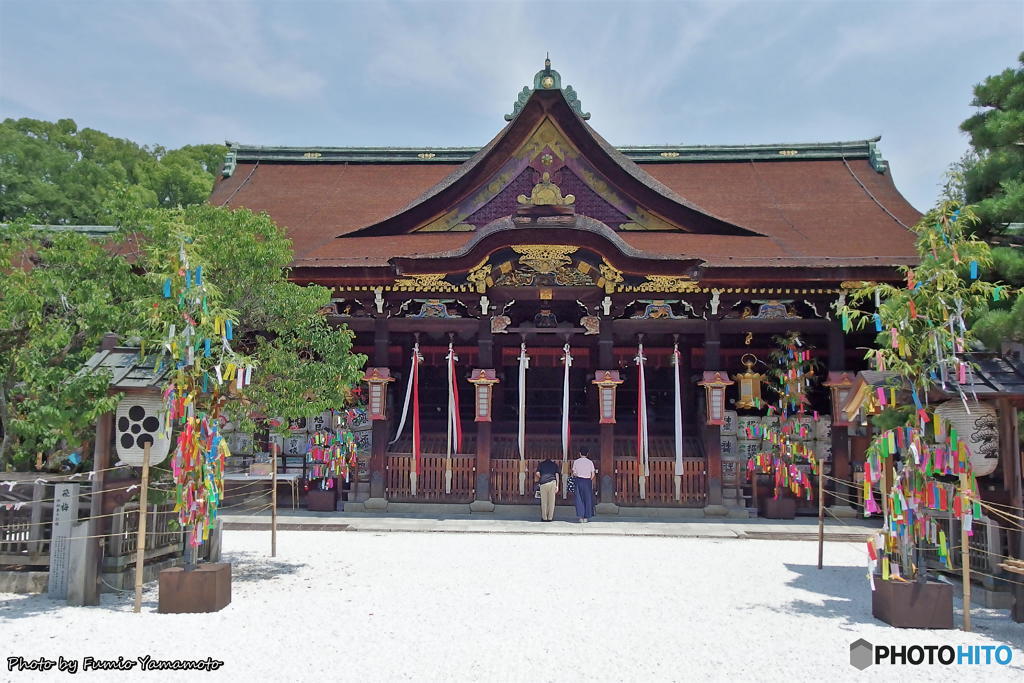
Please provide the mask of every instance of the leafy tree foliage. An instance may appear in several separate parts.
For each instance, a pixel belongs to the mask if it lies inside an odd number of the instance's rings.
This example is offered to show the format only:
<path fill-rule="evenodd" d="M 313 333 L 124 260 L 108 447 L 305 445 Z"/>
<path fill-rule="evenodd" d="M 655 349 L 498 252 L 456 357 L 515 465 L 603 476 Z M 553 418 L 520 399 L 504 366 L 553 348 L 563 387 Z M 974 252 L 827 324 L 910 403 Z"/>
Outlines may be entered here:
<path fill-rule="evenodd" d="M 43 224 L 111 224 L 117 210 L 126 206 L 169 207 L 205 202 L 211 192 L 215 174 L 226 149 L 219 145 L 197 145 L 169 151 L 159 146 L 147 147 L 88 128 L 79 129 L 71 118 L 50 122 L 25 118 L 4 120 L 0 125 L 0 223 L 26 217 Z"/>
<path fill-rule="evenodd" d="M 352 387 L 357 385 L 365 356 L 351 353 L 352 333 L 345 327 L 332 326 L 325 318 L 332 294 L 326 287 L 297 285 L 287 280 L 287 269 L 293 257 L 291 242 L 269 216 L 244 209 L 230 210 L 205 204 L 170 210 L 141 210 L 125 217 L 124 224 L 134 226 L 145 248 L 144 267 L 155 272 L 159 263 L 166 263 L 169 250 L 178 250 L 180 234 L 190 235 L 192 256 L 204 265 L 204 276 L 217 283 L 221 305 L 235 314 L 239 333 L 233 346 L 252 359 L 257 367 L 252 385 L 246 389 L 243 400 L 226 406 L 243 424 L 252 416 L 296 418 L 344 407 L 349 401 Z"/>
<path fill-rule="evenodd" d="M 1024 222 L 1024 54 L 1021 54 L 1019 68 L 1009 68 L 975 86 L 972 104 L 984 109 L 962 123 L 961 129 L 970 135 L 973 150 L 950 169 L 947 191 L 960 189 L 963 201 L 974 203 L 974 210 L 978 218 L 975 233 L 993 243 L 991 267 L 988 274 L 990 279 L 1005 281 L 1019 291 L 1024 284 L 1024 249 L 1007 244 L 1006 225 Z M 974 321 L 972 327 L 979 340 L 991 348 L 998 349 L 1003 341 L 1024 341 L 1024 299 L 1019 294 L 991 303 Z"/>
<path fill-rule="evenodd" d="M 965 177 L 966 200 L 975 204 L 979 222 L 977 229 L 982 236 L 1001 232 L 1003 224 L 1024 220 L 1024 54 L 1021 54 L 1019 68 L 1008 68 L 1001 73 L 987 78 L 975 87 L 972 105 L 984 109 L 962 123 L 961 129 L 969 135 L 979 160 L 968 168 Z"/>
<path fill-rule="evenodd" d="M 48 453 L 62 444 L 72 450 L 89 439 L 97 416 L 112 409 L 117 400 L 107 396 L 108 377 L 75 374 L 94 351 L 104 333 L 111 330 L 130 331 L 134 326 L 131 313 L 137 279 L 126 259 L 113 255 L 97 242 L 74 232 L 41 232 L 22 222 L 0 225 L 0 392 L 0 427 L 4 436 L 0 445 L 0 471 L 12 464 L 24 468 L 35 453 Z"/>

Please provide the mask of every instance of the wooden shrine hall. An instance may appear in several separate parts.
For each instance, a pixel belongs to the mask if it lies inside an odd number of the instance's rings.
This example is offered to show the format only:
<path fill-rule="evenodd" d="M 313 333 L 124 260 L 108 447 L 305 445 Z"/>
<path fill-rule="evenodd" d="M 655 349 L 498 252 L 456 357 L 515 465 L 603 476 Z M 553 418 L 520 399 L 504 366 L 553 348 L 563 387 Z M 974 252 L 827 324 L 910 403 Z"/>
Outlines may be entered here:
<path fill-rule="evenodd" d="M 594 131 L 576 93 L 547 62 L 513 104 L 505 126 L 482 148 L 309 148 L 232 146 L 210 202 L 268 212 L 294 241 L 293 281 L 328 286 L 336 293 L 333 320 L 355 331 L 355 350 L 368 356 L 366 375 L 372 430 L 362 482 L 353 496 L 369 509 L 400 501 L 463 503 L 476 510 L 533 500 L 533 472 L 539 459 L 573 457 L 580 446 L 588 447 L 599 471 L 599 512 L 622 506 L 694 507 L 715 515 L 746 507 L 743 444 L 731 422 L 765 413 L 743 403 L 735 377 L 753 357 L 762 371 L 776 336 L 797 330 L 828 372 L 811 398 L 819 415 L 838 415 L 830 430 L 816 431 L 824 456 L 839 479 L 850 480 L 858 458 L 846 424 L 832 408 L 862 365 L 864 339 L 844 335 L 833 313 L 845 290 L 862 281 L 898 281 L 897 266 L 916 262 L 911 227 L 921 216 L 900 194 L 874 140 L 818 144 L 614 147 Z M 415 398 L 404 406 L 415 367 Z"/>

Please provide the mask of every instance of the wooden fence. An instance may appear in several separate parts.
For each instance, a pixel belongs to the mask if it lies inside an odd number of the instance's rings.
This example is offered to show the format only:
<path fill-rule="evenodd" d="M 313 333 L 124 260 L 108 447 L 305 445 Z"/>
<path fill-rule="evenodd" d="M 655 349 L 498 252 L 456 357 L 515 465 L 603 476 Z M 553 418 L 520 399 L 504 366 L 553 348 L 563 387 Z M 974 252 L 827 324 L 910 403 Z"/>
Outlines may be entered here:
<path fill-rule="evenodd" d="M 520 461 L 517 457 L 491 460 L 491 474 L 490 481 L 492 502 L 496 504 L 530 504 L 535 502 L 534 487 L 534 476 L 538 465 L 544 458 L 535 458 L 525 459 L 525 476 L 524 495 L 519 495 L 519 483 Z M 556 504 L 572 504 L 573 500 L 572 496 L 564 497 L 561 488 L 556 498 Z"/>
<path fill-rule="evenodd" d="M 50 539 L 52 523 L 52 504 L 40 503 L 25 506 L 18 510 L 8 510 L 0 505 L 0 566 L 27 566 L 36 567 L 49 565 Z"/>
<path fill-rule="evenodd" d="M 139 507 L 136 501 L 117 508 L 111 519 L 111 528 L 103 559 L 103 568 L 105 572 L 121 571 L 130 566 L 134 566 L 138 544 Z M 172 504 L 148 505 L 147 527 L 144 558 L 146 562 L 156 558 L 180 554 L 183 549 L 183 534 L 177 527 L 177 515 Z"/>
<path fill-rule="evenodd" d="M 640 499 L 639 474 L 639 464 L 636 458 L 615 458 L 615 496 L 617 504 L 635 506 L 669 506 L 702 507 L 706 505 L 707 498 L 706 481 L 706 467 L 704 458 L 684 458 L 680 486 L 680 500 L 675 499 L 675 458 L 651 457 L 649 461 L 650 476 L 646 479 L 645 498 Z"/>
<path fill-rule="evenodd" d="M 445 492 L 446 455 L 421 455 L 421 468 L 418 473 L 416 496 L 411 495 L 410 476 L 413 459 L 411 454 L 389 453 L 387 457 L 386 474 L 386 496 L 390 501 L 401 502 L 470 502 L 473 498 L 475 490 L 476 455 L 453 455 L 451 461 L 452 480 L 450 493 Z"/>

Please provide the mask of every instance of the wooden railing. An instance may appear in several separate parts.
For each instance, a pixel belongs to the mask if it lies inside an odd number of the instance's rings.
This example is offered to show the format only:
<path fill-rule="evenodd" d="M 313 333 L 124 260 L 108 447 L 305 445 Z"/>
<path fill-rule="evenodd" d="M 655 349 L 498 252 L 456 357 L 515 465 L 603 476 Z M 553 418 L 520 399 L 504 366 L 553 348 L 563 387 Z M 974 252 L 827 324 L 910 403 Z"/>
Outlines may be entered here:
<path fill-rule="evenodd" d="M 139 507 L 136 501 L 117 508 L 111 519 L 111 534 L 108 539 L 103 561 L 104 571 L 120 571 L 127 567 L 135 564 L 138 539 Z M 177 527 L 177 515 L 171 504 L 148 506 L 147 528 L 144 555 L 146 560 L 182 553 L 183 548 L 183 535 Z"/>
<path fill-rule="evenodd" d="M 432 454 L 421 456 L 421 468 L 417 477 L 417 491 L 415 496 L 411 495 L 410 476 L 412 465 L 412 454 L 389 453 L 387 457 L 386 474 L 386 496 L 389 500 L 397 502 L 468 502 L 472 500 L 475 492 L 475 455 L 452 455 L 452 480 L 450 493 L 445 493 L 445 456 Z"/>
<path fill-rule="evenodd" d="M 667 506 L 704 507 L 707 499 L 706 480 L 706 467 L 704 458 L 684 458 L 682 475 L 680 481 L 680 500 L 675 499 L 675 458 L 651 457 L 649 461 L 650 476 L 646 478 L 645 498 L 640 499 L 639 472 L 639 464 L 636 458 L 615 458 L 615 496 L 617 504 L 639 506 Z"/>
<path fill-rule="evenodd" d="M 645 499 L 639 497 L 635 436 L 616 436 L 615 441 L 615 467 L 613 472 L 617 503 L 621 505 L 691 507 L 703 507 L 706 503 L 706 467 L 701 440 L 693 437 L 684 439 L 684 462 L 679 501 L 675 498 L 674 438 L 660 436 L 650 438 L 650 475 L 647 480 Z M 387 453 L 386 495 L 389 500 L 400 502 L 467 502 L 473 499 L 475 491 L 475 459 L 464 440 L 463 454 L 452 457 L 452 492 L 445 494 L 444 456 L 435 451 L 446 447 L 445 435 L 425 434 L 422 441 L 426 453 L 422 458 L 415 497 L 411 495 L 409 475 L 412 455 L 401 451 Z M 519 488 L 520 464 L 516 434 L 494 434 L 490 467 L 490 500 L 497 504 L 534 504 L 534 474 L 539 463 L 548 457 L 561 465 L 562 448 L 560 435 L 527 435 L 527 450 L 531 457 L 525 459 L 525 478 L 523 494 Z M 595 435 L 573 436 L 573 447 L 588 446 L 594 463 L 599 463 L 599 438 Z M 573 504 L 573 497 L 559 490 L 557 504 Z M 396 450 L 408 444 L 408 439 L 395 444 Z"/>
<path fill-rule="evenodd" d="M 525 476 L 524 495 L 519 495 L 519 483 L 520 461 L 517 457 L 491 460 L 490 494 L 492 502 L 499 504 L 530 504 L 535 502 L 534 489 L 534 476 L 538 465 L 544 458 L 535 458 L 525 459 Z M 573 500 L 571 496 L 563 498 L 561 489 L 556 499 L 558 504 L 565 503 L 571 504 Z"/>
<path fill-rule="evenodd" d="M 52 504 L 46 503 L 30 503 L 17 510 L 7 510 L 4 506 L 0 506 L 0 567 L 7 565 L 28 566 L 48 566 L 49 562 Z"/>

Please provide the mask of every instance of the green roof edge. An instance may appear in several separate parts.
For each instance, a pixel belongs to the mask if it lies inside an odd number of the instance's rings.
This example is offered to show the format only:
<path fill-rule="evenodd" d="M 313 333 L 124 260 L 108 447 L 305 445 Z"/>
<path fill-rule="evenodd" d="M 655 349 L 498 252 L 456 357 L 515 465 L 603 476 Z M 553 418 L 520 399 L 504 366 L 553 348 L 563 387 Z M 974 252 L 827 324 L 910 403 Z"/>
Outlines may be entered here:
<path fill-rule="evenodd" d="M 883 173 L 889 168 L 876 146 L 880 136 L 864 140 L 808 143 L 786 143 L 739 145 L 654 145 L 620 146 L 615 148 L 636 163 L 679 163 L 737 161 L 782 161 L 848 159 L 868 159 L 877 172 Z M 393 147 L 253 146 L 227 141 L 228 148 L 223 171 L 224 177 L 231 177 L 238 162 L 305 163 L 348 163 L 443 164 L 463 163 L 479 151 L 480 147 Z"/>

